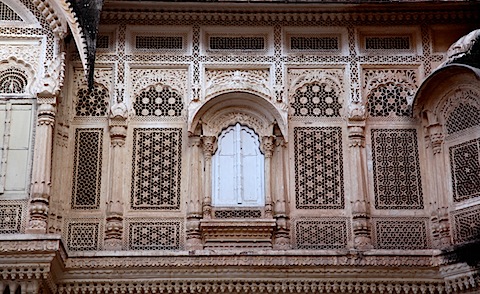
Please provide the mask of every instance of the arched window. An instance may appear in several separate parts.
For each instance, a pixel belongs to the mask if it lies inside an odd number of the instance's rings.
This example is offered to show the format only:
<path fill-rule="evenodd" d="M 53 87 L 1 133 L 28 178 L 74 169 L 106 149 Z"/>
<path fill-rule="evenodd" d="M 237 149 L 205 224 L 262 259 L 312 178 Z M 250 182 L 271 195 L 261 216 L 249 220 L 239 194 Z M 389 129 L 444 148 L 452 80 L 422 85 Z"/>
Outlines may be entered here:
<path fill-rule="evenodd" d="M 213 195 L 212 206 L 237 207 L 257 207 L 265 205 L 264 172 L 264 156 L 260 150 L 260 143 L 258 135 L 251 129 L 238 123 L 229 127 L 222 132 L 218 140 L 218 148 L 212 159 L 213 171 L 212 177 Z"/>

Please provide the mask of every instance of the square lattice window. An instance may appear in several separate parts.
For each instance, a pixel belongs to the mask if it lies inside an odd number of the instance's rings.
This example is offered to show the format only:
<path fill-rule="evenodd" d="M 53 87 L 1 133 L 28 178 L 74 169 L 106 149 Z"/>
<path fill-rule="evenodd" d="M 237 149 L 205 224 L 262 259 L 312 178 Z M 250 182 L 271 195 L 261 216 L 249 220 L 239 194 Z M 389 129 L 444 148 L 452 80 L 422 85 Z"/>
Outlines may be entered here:
<path fill-rule="evenodd" d="M 101 232 L 103 231 L 100 225 L 99 220 L 91 219 L 78 219 L 76 220 L 67 220 L 66 224 L 66 228 L 67 234 L 64 238 L 66 237 L 66 244 L 69 251 L 95 251 L 100 249 L 99 241 Z"/>
<path fill-rule="evenodd" d="M 342 132 L 340 127 L 296 127 L 294 130 L 295 152 L 295 182 L 296 204 L 296 209 L 344 209 L 343 165 L 342 140 Z"/>
<path fill-rule="evenodd" d="M 16 201 L 0 201 L 0 234 L 10 234 L 19 233 L 23 231 L 24 227 L 24 214 L 25 210 L 26 202 Z"/>
<path fill-rule="evenodd" d="M 180 220 L 153 220 L 149 221 L 145 220 L 140 221 L 134 220 L 128 220 L 128 235 L 127 248 L 130 250 L 180 250 L 183 246 L 183 222 Z"/>
<path fill-rule="evenodd" d="M 134 209 L 152 209 L 175 210 L 180 209 L 180 190 L 181 168 L 181 152 L 182 130 L 179 128 L 160 128 L 144 129 L 138 128 L 134 130 L 134 150 L 131 198 L 131 207 Z"/>
<path fill-rule="evenodd" d="M 92 128 L 90 129 L 77 129 L 75 135 L 75 142 L 74 165 L 73 179 L 72 200 L 71 207 L 74 209 L 99 209 L 101 182 L 102 160 L 103 128 Z"/>
<path fill-rule="evenodd" d="M 459 202 L 480 196 L 480 139 L 476 139 L 457 145 L 449 147 L 450 164 L 452 172 L 453 197 L 455 202 Z"/>
<path fill-rule="evenodd" d="M 415 129 L 372 129 L 372 151 L 374 182 L 375 204 L 375 209 L 424 209 L 423 198 L 417 141 L 417 134 Z"/>
<path fill-rule="evenodd" d="M 480 240 L 480 205 L 475 206 L 460 210 L 452 213 L 453 227 L 453 238 L 455 243 L 470 242 L 468 241 Z"/>
<path fill-rule="evenodd" d="M 397 249 L 409 250 L 422 249 L 426 249 L 430 248 L 430 244 L 428 224 L 428 218 L 372 218 L 372 231 L 374 242 L 374 247 L 378 249 L 388 249 L 392 250 Z"/>
<path fill-rule="evenodd" d="M 309 249 L 313 250 L 326 249 L 341 249 L 346 248 L 349 237 L 350 230 L 348 220 L 344 218 L 310 218 L 306 219 L 294 220 L 295 238 L 295 243 L 296 249 Z"/>

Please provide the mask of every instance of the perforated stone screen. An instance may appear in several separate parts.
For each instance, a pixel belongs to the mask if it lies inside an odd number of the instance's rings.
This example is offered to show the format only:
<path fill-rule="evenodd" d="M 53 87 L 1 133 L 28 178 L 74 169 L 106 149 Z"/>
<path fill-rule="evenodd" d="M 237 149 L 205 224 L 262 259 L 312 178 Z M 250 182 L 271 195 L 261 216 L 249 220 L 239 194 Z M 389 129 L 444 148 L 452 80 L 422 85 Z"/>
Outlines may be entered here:
<path fill-rule="evenodd" d="M 445 125 L 447 130 L 448 134 L 451 134 L 465 130 L 475 126 L 480 126 L 480 110 L 474 106 L 469 104 L 460 103 L 450 114 L 448 117 Z"/>
<path fill-rule="evenodd" d="M 456 211 L 452 213 L 453 225 L 453 238 L 455 243 L 459 243 L 471 241 L 480 239 L 480 207 L 479 205 Z"/>
<path fill-rule="evenodd" d="M 449 147 L 450 164 L 451 168 L 453 191 L 453 198 L 455 202 L 459 202 L 480 196 L 480 139 L 475 139 L 464 143 Z"/>
<path fill-rule="evenodd" d="M 375 203 L 375 208 L 380 209 L 423 209 L 423 198 L 417 140 L 417 133 L 415 129 L 371 129 L 372 151 L 374 183 Z"/>
<path fill-rule="evenodd" d="M 178 220 L 157 220 L 147 221 L 149 220 L 136 221 L 130 220 L 128 223 L 128 250 L 178 250 L 182 248 L 183 244 L 183 230 L 184 230 L 182 221 Z"/>
<path fill-rule="evenodd" d="M 84 88 L 79 89 L 77 93 L 77 103 L 75 108 L 76 116 L 84 117 L 91 116 L 97 117 L 106 116 L 109 97 L 109 93 L 107 89 L 100 85 L 95 85 L 91 90 Z"/>
<path fill-rule="evenodd" d="M 101 228 L 99 223 L 91 220 L 73 220 L 67 222 L 67 228 L 66 244 L 69 251 L 95 251 L 100 248 L 99 243 L 99 236 L 101 232 Z"/>
<path fill-rule="evenodd" d="M 74 209 L 99 209 L 101 182 L 103 139 L 103 128 L 88 128 L 86 129 L 76 129 L 75 136 L 74 168 L 73 177 L 73 183 L 71 207 Z"/>
<path fill-rule="evenodd" d="M 393 83 L 389 83 L 379 86 L 372 90 L 368 98 L 368 107 L 369 115 L 373 117 L 403 116 L 410 116 L 411 112 L 411 108 L 408 104 L 407 98 L 413 94 L 409 89 L 400 85 Z"/>
<path fill-rule="evenodd" d="M 25 71 L 21 69 L 13 67 L 10 67 L 0 72 L 0 93 L 9 94 L 18 94 L 25 93 L 26 88 L 28 81 Z"/>
<path fill-rule="evenodd" d="M 299 219 L 294 221 L 295 239 L 295 243 L 296 249 L 307 249 L 311 250 L 328 249 L 341 249 L 347 247 L 349 232 L 349 225 L 347 219 L 341 218 L 309 218 L 307 219 Z"/>
<path fill-rule="evenodd" d="M 22 21 L 22 18 L 12 10 L 9 6 L 2 2 L 0 2 L 0 21 Z"/>
<path fill-rule="evenodd" d="M 294 127 L 295 156 L 295 201 L 297 209 L 344 209 L 343 165 L 342 140 L 342 132 L 340 127 Z"/>
<path fill-rule="evenodd" d="M 5 201 L 7 202 L 0 201 L 0 234 L 13 234 L 22 232 L 23 222 L 22 224 L 23 218 L 23 212 L 25 208 L 25 204 L 11 201 Z"/>
<path fill-rule="evenodd" d="M 265 38 L 262 36 L 241 36 L 237 37 L 219 36 L 209 36 L 209 48 L 212 50 L 233 50 L 237 51 L 242 50 L 265 50 Z"/>
<path fill-rule="evenodd" d="M 372 218 L 372 233 L 374 241 L 374 247 L 378 249 L 401 249 L 405 250 L 426 249 L 431 248 L 428 227 L 428 218 L 401 218 L 397 217 L 395 218 Z"/>
<path fill-rule="evenodd" d="M 290 49 L 293 51 L 334 51 L 339 50 L 339 38 L 335 36 L 290 36 Z"/>
<path fill-rule="evenodd" d="M 178 128 L 135 128 L 133 136 L 134 145 L 133 150 L 134 157 L 133 159 L 132 176 L 131 207 L 134 209 L 151 209 L 174 210 L 179 209 L 180 205 L 181 154 L 182 138 L 182 129 Z"/>
<path fill-rule="evenodd" d="M 135 100 L 134 105 L 135 112 L 137 116 L 162 117 L 168 117 L 181 116 L 184 106 L 182 96 L 170 87 L 169 86 L 155 85 L 157 86 L 152 86 L 138 94 Z"/>
<path fill-rule="evenodd" d="M 162 50 L 182 50 L 184 46 L 184 40 L 182 36 L 136 36 L 135 45 L 136 49 L 144 49 L 155 50 L 153 49 Z"/>
<path fill-rule="evenodd" d="M 307 84 L 297 90 L 292 98 L 291 106 L 294 110 L 293 115 L 296 116 L 330 117 L 339 117 L 342 106 L 342 102 L 336 90 L 326 83 L 314 83 L 310 84 Z"/>
<path fill-rule="evenodd" d="M 370 36 L 366 36 L 365 39 L 365 49 L 368 50 L 409 50 L 411 47 L 410 36 L 388 36 L 382 37 Z"/>

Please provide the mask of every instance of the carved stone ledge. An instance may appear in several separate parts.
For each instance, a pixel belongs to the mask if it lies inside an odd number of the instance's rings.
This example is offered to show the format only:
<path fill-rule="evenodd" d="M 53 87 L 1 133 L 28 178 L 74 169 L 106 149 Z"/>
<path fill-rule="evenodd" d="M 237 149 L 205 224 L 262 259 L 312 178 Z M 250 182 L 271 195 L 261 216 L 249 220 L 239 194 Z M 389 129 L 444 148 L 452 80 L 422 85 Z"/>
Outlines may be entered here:
<path fill-rule="evenodd" d="M 258 248 L 263 248 L 268 249 L 272 248 L 272 237 L 276 222 L 274 219 L 236 220 L 222 220 L 215 219 L 211 220 L 202 220 L 200 224 L 202 236 L 204 243 L 204 249 L 225 249 Z"/>

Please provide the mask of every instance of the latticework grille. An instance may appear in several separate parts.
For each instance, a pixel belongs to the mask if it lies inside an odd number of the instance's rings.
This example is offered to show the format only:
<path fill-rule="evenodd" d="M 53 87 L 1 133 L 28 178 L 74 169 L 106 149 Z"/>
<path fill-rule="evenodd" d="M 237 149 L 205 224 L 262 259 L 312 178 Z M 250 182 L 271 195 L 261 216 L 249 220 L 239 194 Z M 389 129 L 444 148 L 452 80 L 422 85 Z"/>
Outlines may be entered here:
<path fill-rule="evenodd" d="M 294 221 L 294 229 L 295 245 L 296 249 L 308 249 L 312 250 L 327 249 L 341 249 L 346 248 L 349 237 L 350 228 L 348 220 L 344 218 L 307 218 L 305 219 L 299 219 Z"/>
<path fill-rule="evenodd" d="M 387 83 L 376 88 L 372 90 L 368 98 L 368 107 L 369 115 L 373 117 L 403 116 L 410 116 L 411 112 L 411 108 L 408 104 L 408 97 L 412 96 L 413 92 L 409 89 L 400 85 L 393 83 Z"/>
<path fill-rule="evenodd" d="M 303 86 L 296 91 L 292 98 L 291 106 L 294 111 L 293 115 L 296 116 L 331 117 L 339 117 L 342 106 L 342 102 L 336 90 L 326 83 L 311 83 Z"/>
<path fill-rule="evenodd" d="M 449 153 L 452 178 L 453 192 L 453 198 L 455 202 L 458 202 L 473 198 L 480 196 L 480 139 L 476 139 L 457 145 L 449 147 Z"/>
<path fill-rule="evenodd" d="M 428 226 L 428 218 L 402 218 L 396 217 L 394 218 L 372 218 L 372 230 L 374 242 L 374 247 L 378 249 L 388 249 L 392 250 L 397 249 L 409 250 L 422 249 L 426 249 L 430 248 L 430 242 Z"/>
<path fill-rule="evenodd" d="M 453 235 L 454 243 L 459 243 L 472 241 L 476 240 L 480 240 L 480 207 L 479 205 L 456 211 L 452 213 L 453 225 Z"/>
<path fill-rule="evenodd" d="M 344 209 L 343 165 L 342 142 L 342 132 L 340 127 L 297 127 L 294 129 L 295 151 L 295 178 L 296 208 L 301 209 Z"/>
<path fill-rule="evenodd" d="M 95 251 L 100 249 L 99 239 L 101 239 L 101 235 L 103 231 L 99 222 L 99 220 L 93 219 L 71 219 L 66 221 L 66 236 L 63 237 L 66 239 L 67 250 L 72 251 Z"/>
<path fill-rule="evenodd" d="M 0 201 L 0 234 L 10 234 L 19 233 L 23 231 L 24 227 L 24 218 L 26 205 L 26 201 Z"/>
<path fill-rule="evenodd" d="M 366 36 L 365 39 L 365 49 L 368 50 L 410 50 L 411 46 L 410 36 L 392 36 L 382 37 Z"/>
<path fill-rule="evenodd" d="M 95 85 L 91 90 L 84 88 L 79 89 L 77 93 L 77 102 L 75 110 L 76 112 L 76 116 L 85 117 L 91 116 L 98 117 L 106 116 L 108 107 L 109 94 L 108 90 L 104 87 L 100 85 Z"/>
<path fill-rule="evenodd" d="M 451 134 L 465 130 L 475 126 L 480 126 L 480 109 L 472 105 L 460 103 L 455 109 L 451 112 L 446 121 L 446 127 L 448 134 Z"/>
<path fill-rule="evenodd" d="M 293 51 L 335 51 L 339 50 L 339 38 L 335 36 L 290 36 L 290 49 Z"/>
<path fill-rule="evenodd" d="M 9 6 L 2 2 L 0 2 L 0 21 L 23 21 L 21 17 L 10 8 Z"/>
<path fill-rule="evenodd" d="M 134 130 L 134 150 L 131 198 L 131 207 L 134 209 L 163 209 L 170 210 L 179 209 L 180 201 L 181 156 L 181 150 L 182 130 L 179 128 L 160 128 L 144 129 L 138 128 Z"/>
<path fill-rule="evenodd" d="M 184 46 L 184 38 L 181 36 L 136 36 L 135 43 L 135 49 L 159 50 L 182 50 Z"/>
<path fill-rule="evenodd" d="M 99 206 L 101 182 L 102 158 L 103 129 L 99 128 L 91 128 L 89 129 L 77 129 L 75 135 L 75 142 L 74 165 L 73 179 L 72 200 L 71 207 L 74 209 L 97 209 Z"/>
<path fill-rule="evenodd" d="M 183 222 L 180 220 L 170 220 L 167 219 L 163 220 L 128 220 L 127 230 L 128 228 L 128 236 L 127 249 L 132 250 L 179 250 L 183 248 Z"/>
<path fill-rule="evenodd" d="M 110 36 L 108 35 L 100 34 L 97 36 L 96 43 L 96 48 L 99 49 L 108 49 L 110 46 Z"/>
<path fill-rule="evenodd" d="M 214 213 L 215 218 L 223 219 L 234 218 L 258 218 L 262 217 L 262 212 L 261 210 L 241 209 L 236 209 L 234 210 L 216 210 Z"/>
<path fill-rule="evenodd" d="M 417 142 L 417 133 L 415 129 L 371 129 L 374 182 L 375 204 L 375 208 L 380 209 L 423 209 L 423 196 L 421 184 L 421 178 Z"/>
<path fill-rule="evenodd" d="M 28 84 L 28 79 L 26 74 L 23 70 L 14 67 L 10 67 L 0 72 L 0 93 L 7 94 L 18 94 L 25 93 L 27 84 Z"/>
<path fill-rule="evenodd" d="M 138 94 L 134 103 L 134 108 L 137 116 L 165 117 L 181 116 L 184 105 L 182 96 L 170 87 L 168 86 L 156 85 L 158 86 L 152 86 Z"/>
<path fill-rule="evenodd" d="M 262 36 L 241 36 L 237 37 L 217 36 L 211 36 L 209 39 L 209 48 L 212 50 L 265 50 L 265 38 Z"/>

